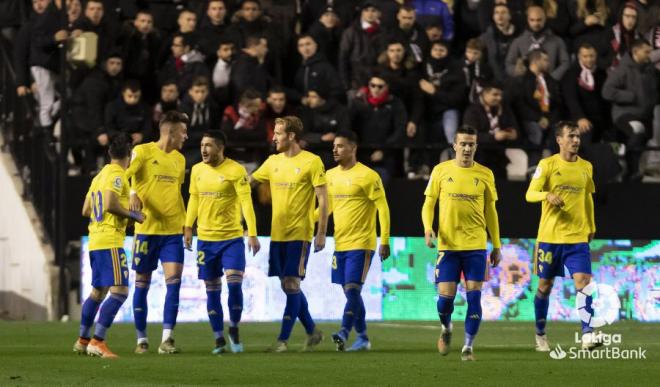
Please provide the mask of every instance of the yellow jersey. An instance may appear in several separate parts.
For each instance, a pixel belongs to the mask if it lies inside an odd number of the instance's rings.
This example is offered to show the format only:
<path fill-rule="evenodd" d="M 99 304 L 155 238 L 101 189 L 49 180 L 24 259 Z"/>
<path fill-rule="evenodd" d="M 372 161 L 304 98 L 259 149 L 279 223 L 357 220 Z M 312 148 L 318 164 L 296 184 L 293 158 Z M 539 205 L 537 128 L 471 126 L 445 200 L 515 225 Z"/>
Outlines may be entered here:
<path fill-rule="evenodd" d="M 248 236 L 257 236 L 256 229 L 256 222 L 251 197 L 251 190 L 246 169 L 242 165 L 231 159 L 225 158 L 222 163 L 214 167 L 203 162 L 198 163 L 192 167 L 189 191 L 190 193 L 185 226 L 192 227 L 197 218 L 197 232 L 200 240 L 209 241 L 222 241 L 242 237 L 244 232 L 241 220 L 241 209 L 243 205 L 243 213 L 248 229 Z"/>
<path fill-rule="evenodd" d="M 379 218 L 381 219 L 381 244 L 389 245 L 389 210 L 387 206 L 386 196 L 380 176 L 373 170 L 359 162 L 354 166 L 346 171 L 339 167 L 331 168 L 327 173 L 329 204 L 330 211 L 333 215 L 334 225 L 335 251 L 362 250 L 376 250 L 376 220 L 377 202 L 384 203 L 384 207 L 380 206 Z"/>
<path fill-rule="evenodd" d="M 128 208 L 129 186 L 126 178 L 124 169 L 120 166 L 115 164 L 108 164 L 94 177 L 86 196 L 90 198 L 92 210 L 90 217 L 90 222 L 88 227 L 89 233 L 89 251 L 124 247 L 125 231 L 128 222 L 127 218 L 114 215 L 104 210 L 104 203 L 108 203 L 108 191 L 115 193 L 118 198 L 120 203 L 124 208 Z"/>
<path fill-rule="evenodd" d="M 558 153 L 550 157 L 541 160 L 531 180 L 526 197 L 527 201 L 532 202 L 542 201 L 542 210 L 537 239 L 540 242 L 563 244 L 581 243 L 588 242 L 589 233 L 595 233 L 595 226 L 592 195 L 595 191 L 595 185 L 593 181 L 593 169 L 591 163 L 579 157 L 575 162 L 564 161 Z M 553 193 L 560 196 L 564 203 L 563 207 L 553 206 L 545 200 L 548 193 Z"/>
<path fill-rule="evenodd" d="M 137 193 L 143 204 L 143 211 L 147 217 L 144 223 L 135 225 L 135 234 L 158 235 L 166 235 L 181 234 L 185 219 L 185 208 L 180 189 L 185 177 L 185 157 L 176 150 L 167 153 L 160 149 L 155 142 L 138 145 L 133 149 L 131 163 L 126 172 L 126 178 L 131 179 L 131 186 Z"/>
<path fill-rule="evenodd" d="M 269 182 L 272 198 L 272 216 L 271 241 L 311 241 L 314 229 L 315 187 L 326 185 L 325 171 L 321 159 L 316 155 L 304 150 L 293 157 L 288 157 L 283 153 L 271 156 L 251 175 L 255 180 L 261 182 Z"/>
<path fill-rule="evenodd" d="M 482 250 L 487 248 L 487 231 L 486 206 L 498 200 L 493 173 L 490 169 L 475 162 L 472 167 L 464 168 L 457 165 L 456 160 L 452 159 L 438 164 L 433 170 L 424 194 L 436 203 L 439 199 L 439 217 L 438 250 Z M 499 247 L 499 230 L 497 230 L 497 236 L 493 238 L 494 247 Z M 426 223 L 424 227 L 432 227 Z"/>

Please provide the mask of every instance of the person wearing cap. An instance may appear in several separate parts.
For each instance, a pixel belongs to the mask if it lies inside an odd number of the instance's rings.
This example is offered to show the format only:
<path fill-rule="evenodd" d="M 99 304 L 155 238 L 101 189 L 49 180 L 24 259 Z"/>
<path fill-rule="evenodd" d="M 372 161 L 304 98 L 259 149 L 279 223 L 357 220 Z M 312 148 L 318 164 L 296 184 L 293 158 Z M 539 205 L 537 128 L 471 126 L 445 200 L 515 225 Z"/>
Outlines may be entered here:
<path fill-rule="evenodd" d="M 318 52 L 318 46 L 312 35 L 301 35 L 297 41 L 298 51 L 302 58 L 302 63 L 298 68 L 294 80 L 294 84 L 295 88 L 288 93 L 292 102 L 301 102 L 305 103 L 305 95 L 311 89 L 322 89 L 326 90 L 332 98 L 341 98 L 344 92 L 337 71 L 328 61 L 322 53 Z"/>

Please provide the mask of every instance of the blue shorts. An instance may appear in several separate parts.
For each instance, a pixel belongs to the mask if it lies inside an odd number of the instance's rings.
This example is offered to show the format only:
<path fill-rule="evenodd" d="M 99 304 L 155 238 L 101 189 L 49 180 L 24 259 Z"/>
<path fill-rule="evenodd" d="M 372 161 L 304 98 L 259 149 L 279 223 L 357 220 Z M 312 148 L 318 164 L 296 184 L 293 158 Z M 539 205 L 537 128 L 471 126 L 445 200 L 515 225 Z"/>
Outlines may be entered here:
<path fill-rule="evenodd" d="M 269 270 L 268 275 L 272 277 L 298 277 L 302 279 L 305 277 L 307 264 L 310 252 L 310 242 L 304 241 L 286 241 L 284 242 L 270 241 L 269 266 Z"/>
<path fill-rule="evenodd" d="M 588 243 L 566 244 L 555 244 L 538 242 L 534 256 L 534 271 L 540 278 L 547 279 L 565 275 L 564 266 L 568 269 L 571 277 L 576 273 L 582 273 L 591 274 L 591 257 Z"/>
<path fill-rule="evenodd" d="M 92 286 L 96 288 L 114 286 L 128 286 L 128 276 L 127 257 L 123 248 L 111 248 L 113 249 L 94 250 L 89 252 L 92 275 Z"/>
<path fill-rule="evenodd" d="M 332 280 L 332 283 L 343 285 L 350 283 L 356 283 L 363 284 L 365 281 L 369 270 L 374 253 L 372 250 L 349 250 L 351 251 L 335 252 L 333 256 L 331 276 Z"/>
<path fill-rule="evenodd" d="M 159 259 L 162 263 L 171 262 L 183 264 L 184 260 L 184 255 L 183 238 L 182 234 L 170 235 L 145 235 L 139 234 L 135 236 L 133 251 L 133 258 L 132 269 L 139 273 L 147 273 L 152 272 L 157 269 Z"/>
<path fill-rule="evenodd" d="M 204 280 L 212 280 L 223 276 L 223 270 L 236 270 L 244 272 L 246 264 L 245 251 L 245 247 L 243 237 L 233 239 L 224 241 L 206 241 L 198 240 L 197 247 L 197 254 L 198 278 Z"/>
<path fill-rule="evenodd" d="M 446 282 L 460 282 L 462 273 L 466 280 L 484 282 L 487 276 L 487 254 L 486 250 L 468 250 L 466 251 L 439 251 L 436 263 L 435 276 L 435 283 Z"/>

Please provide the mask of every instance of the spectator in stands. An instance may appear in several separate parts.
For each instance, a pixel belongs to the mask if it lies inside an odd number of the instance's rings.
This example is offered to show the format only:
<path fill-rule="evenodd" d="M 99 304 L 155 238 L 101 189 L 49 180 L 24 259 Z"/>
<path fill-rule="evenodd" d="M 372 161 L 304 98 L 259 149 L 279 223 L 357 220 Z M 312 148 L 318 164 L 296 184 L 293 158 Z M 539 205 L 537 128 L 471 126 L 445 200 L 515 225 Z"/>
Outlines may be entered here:
<path fill-rule="evenodd" d="M 563 39 L 567 38 L 569 34 L 570 21 L 568 9 L 568 0 L 532 0 L 530 3 L 542 8 L 546 17 L 546 26 L 557 36 Z"/>
<path fill-rule="evenodd" d="M 13 48 L 13 56 L 14 68 L 16 76 L 17 94 L 19 97 L 23 97 L 30 93 L 32 83 L 30 76 L 32 61 L 30 57 L 31 47 L 31 41 L 34 25 L 39 16 L 45 12 L 51 0 L 36 0 L 32 2 L 32 8 L 33 12 L 30 17 L 21 27 L 17 33 Z"/>
<path fill-rule="evenodd" d="M 13 42 L 18 30 L 27 19 L 27 11 L 22 3 L 27 3 L 23 0 L 7 0 L 0 3 L 0 36 L 9 42 Z"/>
<path fill-rule="evenodd" d="M 196 32 L 197 24 L 197 15 L 191 10 L 183 8 L 183 9 L 178 10 L 177 25 L 178 26 L 177 30 L 167 35 L 165 41 L 160 50 L 159 61 L 160 64 L 164 63 L 167 59 L 170 53 L 170 49 L 173 40 L 176 35 L 185 35 L 192 49 L 198 49 L 198 44 L 200 36 L 197 30 Z"/>
<path fill-rule="evenodd" d="M 305 0 L 303 2 L 301 16 L 302 26 L 302 30 L 311 33 L 308 29 L 311 29 L 314 24 L 322 18 L 324 14 L 329 12 L 329 10 L 340 20 L 344 23 L 343 29 L 345 28 L 351 23 L 354 18 L 356 11 L 359 7 L 361 0 L 345 0 L 341 1 L 333 0 Z"/>
<path fill-rule="evenodd" d="M 430 56 L 423 69 L 422 79 L 418 82 L 425 97 L 425 118 L 427 129 L 427 141 L 434 143 L 452 143 L 454 136 L 459 124 L 460 116 L 460 110 L 465 103 L 466 85 L 465 76 L 460 65 L 449 54 L 448 42 L 432 42 Z"/>
<path fill-rule="evenodd" d="M 158 100 L 158 85 L 156 76 L 158 67 L 159 52 L 162 42 L 161 34 L 154 27 L 154 22 L 152 14 L 149 11 L 141 10 L 137 13 L 134 22 L 126 22 L 121 32 L 117 42 L 119 48 L 122 52 L 125 66 L 125 74 L 127 79 L 135 79 L 140 80 L 144 96 L 145 101 L 152 103 Z"/>
<path fill-rule="evenodd" d="M 216 130 L 220 128 L 219 111 L 218 107 L 213 99 L 210 95 L 210 86 L 207 78 L 201 76 L 193 79 L 191 86 L 182 100 L 180 110 L 188 115 L 189 119 L 188 132 L 187 131 L 188 139 L 184 145 L 184 154 L 187 166 L 191 166 L 202 160 L 201 159 L 198 149 L 204 133 L 210 130 Z"/>
<path fill-rule="evenodd" d="M 287 96 L 283 88 L 278 86 L 275 86 L 268 91 L 266 111 L 264 115 L 267 131 L 267 138 L 268 142 L 271 142 L 274 134 L 275 120 L 274 119 L 296 114 L 294 110 L 287 101 Z"/>
<path fill-rule="evenodd" d="M 225 109 L 221 126 L 230 143 L 239 143 L 266 144 L 266 124 L 263 116 L 264 110 L 263 101 L 261 97 L 261 93 L 253 89 L 248 89 L 241 94 L 238 104 L 234 106 L 229 106 Z M 230 147 L 231 153 L 231 157 L 240 162 L 246 164 L 251 165 L 253 170 L 256 165 L 252 165 L 261 159 L 264 153 L 264 149 L 254 146 L 247 148 L 233 145 Z"/>
<path fill-rule="evenodd" d="M 302 58 L 302 62 L 296 73 L 294 80 L 295 87 L 289 94 L 290 100 L 296 103 L 306 103 L 305 97 L 308 91 L 312 89 L 316 90 L 323 89 L 329 97 L 336 99 L 343 99 L 344 93 L 338 73 L 328 61 L 322 53 L 318 52 L 318 46 L 311 35 L 301 35 L 298 39 L 297 47 L 298 51 Z"/>
<path fill-rule="evenodd" d="M 505 61 L 510 46 L 519 33 L 519 29 L 511 22 L 512 18 L 509 8 L 504 4 L 496 4 L 493 9 L 492 16 L 492 23 L 479 38 L 483 43 L 485 47 L 485 56 L 488 64 L 497 80 L 502 82 L 507 78 Z"/>
<path fill-rule="evenodd" d="M 497 145 L 512 145 L 517 140 L 519 129 L 514 115 L 510 108 L 503 101 L 503 88 L 501 83 L 497 81 L 484 82 L 479 99 L 466 108 L 463 118 L 463 124 L 476 128 L 478 135 L 479 151 L 476 156 L 477 161 L 490 168 L 497 179 L 507 179 L 507 166 L 510 162 L 503 148 L 498 148 Z"/>
<path fill-rule="evenodd" d="M 112 25 L 107 22 L 104 17 L 104 5 L 102 0 L 88 0 L 85 5 L 84 16 L 75 21 L 73 26 L 74 30 L 80 30 L 84 32 L 92 32 L 96 33 L 98 38 L 97 45 L 97 62 L 101 62 L 108 55 L 109 51 L 113 48 L 116 37 L 116 31 L 112 29 Z"/>
<path fill-rule="evenodd" d="M 240 96 L 242 92 L 250 88 L 254 89 L 261 94 L 263 99 L 272 83 L 271 77 L 263 63 L 269 50 L 268 42 L 266 38 L 262 36 L 251 36 L 246 39 L 246 47 L 239 53 L 235 62 L 232 66 L 232 70 L 230 76 L 230 85 L 231 95 L 233 100 Z"/>
<path fill-rule="evenodd" d="M 392 41 L 387 44 L 387 49 L 379 57 L 378 62 L 379 64 L 378 69 L 381 76 L 387 79 L 389 93 L 397 97 L 404 103 L 408 116 L 408 120 L 406 126 L 406 132 L 410 138 L 415 137 L 423 115 L 423 96 L 419 86 L 421 75 L 417 68 L 415 58 L 406 48 L 402 41 Z"/>
<path fill-rule="evenodd" d="M 442 39 L 450 41 L 454 38 L 454 20 L 451 12 L 445 1 L 439 0 L 411 0 L 411 6 L 416 10 L 417 19 L 422 26 L 427 27 L 432 26 L 441 26 L 442 35 Z"/>
<path fill-rule="evenodd" d="M 627 171 L 625 178 L 632 180 L 641 180 L 643 174 L 639 172 L 639 163 L 641 150 L 652 133 L 653 110 L 658 101 L 658 83 L 656 70 L 649 60 L 652 49 L 648 42 L 639 39 L 630 44 L 630 52 L 622 58 L 619 65 L 609 76 L 605 82 L 602 93 L 605 99 L 612 102 L 612 118 L 618 134 L 621 140 L 625 141 L 627 147 L 626 151 Z"/>
<path fill-rule="evenodd" d="M 217 60 L 212 67 L 212 83 L 213 88 L 212 95 L 219 107 L 220 111 L 224 111 L 225 108 L 232 103 L 230 86 L 231 72 L 234 63 L 235 49 L 235 44 L 231 41 L 222 39 L 219 43 L 217 50 L 214 55 Z"/>
<path fill-rule="evenodd" d="M 424 28 L 428 39 L 430 43 L 431 43 L 443 40 L 443 33 L 442 26 L 437 24 L 433 24 L 435 25 L 430 25 Z"/>
<path fill-rule="evenodd" d="M 139 82 L 132 80 L 127 80 L 122 87 L 120 96 L 106 105 L 104 126 L 97 137 L 97 141 L 101 146 L 106 147 L 111 137 L 115 134 L 121 132 L 125 133 L 130 136 L 133 145 L 139 144 L 149 139 L 152 133 L 151 119 L 148 105 L 141 100 L 141 91 Z"/>
<path fill-rule="evenodd" d="M 396 15 L 397 21 L 397 25 L 390 34 L 390 39 L 404 42 L 405 49 L 410 51 L 417 63 L 422 63 L 429 51 L 430 47 L 430 43 L 423 27 L 416 20 L 416 12 L 413 7 L 404 5 L 400 7 Z"/>
<path fill-rule="evenodd" d="M 303 106 L 300 112 L 300 117 L 303 123 L 304 131 L 302 138 L 304 148 L 308 148 L 313 152 L 319 155 L 327 167 L 332 165 L 332 144 L 335 138 L 336 132 L 350 129 L 350 121 L 347 108 L 342 105 L 335 100 L 328 94 L 326 89 L 319 88 L 315 89 L 310 89 L 307 94 L 307 106 Z"/>
<path fill-rule="evenodd" d="M 506 59 L 506 69 L 509 76 L 517 76 L 524 72 L 524 60 L 532 50 L 542 49 L 547 53 L 549 60 L 549 74 L 556 80 L 560 79 L 568 68 L 570 64 L 569 58 L 565 43 L 546 26 L 546 18 L 544 9 L 537 6 L 530 6 L 527 11 L 527 20 L 528 24 L 527 29 L 518 37 L 514 40 L 509 49 Z"/>
<path fill-rule="evenodd" d="M 154 107 L 153 112 L 153 125 L 154 129 L 157 129 L 160 121 L 164 113 L 173 110 L 179 110 L 180 106 L 179 93 L 176 82 L 175 80 L 166 80 L 160 88 L 160 98 Z"/>
<path fill-rule="evenodd" d="M 385 78 L 378 74 L 373 74 L 370 78 L 366 87 L 360 88 L 349 110 L 352 126 L 358 133 L 361 143 L 368 146 L 362 148 L 360 159 L 378 172 L 385 183 L 396 171 L 395 151 L 378 148 L 380 144 L 384 146 L 398 144 L 404 138 L 407 116 L 403 102 L 389 92 L 389 86 Z"/>
<path fill-rule="evenodd" d="M 659 23 L 660 19 L 660 3 L 656 0 L 632 0 L 631 2 L 635 5 L 638 11 L 638 20 L 637 31 L 643 35 L 647 33 L 651 29 Z"/>
<path fill-rule="evenodd" d="M 570 27 L 569 31 L 573 41 L 572 52 L 577 52 L 579 48 L 583 43 L 587 43 L 596 48 L 601 52 L 606 52 L 608 46 L 602 44 L 604 41 L 603 37 L 610 11 L 605 0 L 595 0 L 591 1 L 575 1 L 569 2 Z M 602 68 L 605 63 L 598 63 Z"/>
<path fill-rule="evenodd" d="M 463 61 L 463 71 L 466 77 L 467 95 L 467 100 L 471 103 L 478 101 L 480 96 L 481 88 L 482 83 L 490 80 L 494 77 L 491 68 L 484 63 L 483 58 L 484 45 L 478 38 L 473 38 L 467 41 Z"/>
<path fill-rule="evenodd" d="M 224 36 L 228 26 L 226 22 L 227 10 L 226 5 L 224 0 L 210 0 L 208 2 L 205 15 L 202 17 L 199 28 L 199 36 L 200 34 L 199 47 L 200 51 L 204 54 L 209 65 L 213 65 L 216 57 L 216 53 L 221 42 L 226 42 L 229 40 Z"/>
<path fill-rule="evenodd" d="M 72 149 L 76 163 L 82 167 L 83 174 L 96 170 L 96 158 L 103 155 L 98 147 L 98 143 L 93 140 L 94 136 L 103 131 L 105 107 L 111 101 L 118 99 L 122 82 L 123 60 L 118 52 L 112 52 L 107 55 L 107 59 L 97 68 L 88 75 L 74 92 L 69 102 L 69 110 L 71 114 L 69 122 L 72 127 Z"/>
<path fill-rule="evenodd" d="M 321 15 L 318 20 L 314 22 L 308 30 L 308 34 L 314 38 L 318 45 L 318 51 L 323 53 L 328 61 L 336 68 L 338 69 L 339 49 L 342 33 L 342 21 L 334 8 L 327 8 Z M 352 19 L 346 19 L 347 22 Z"/>
<path fill-rule="evenodd" d="M 200 76 L 210 78 L 209 70 L 204 62 L 204 57 L 199 51 L 194 50 L 187 34 L 175 33 L 172 40 L 170 57 L 161 69 L 159 73 L 159 83 L 161 84 L 166 80 L 175 79 L 179 90 L 188 90 L 192 83 L 193 78 Z"/>
<path fill-rule="evenodd" d="M 577 123 L 581 134 L 581 143 L 584 148 L 591 143 L 600 141 L 604 133 L 609 130 L 611 124 L 608 115 L 603 113 L 609 111 L 610 107 L 601 94 L 607 75 L 605 70 L 597 66 L 597 52 L 595 48 L 587 43 L 582 43 L 577 52 L 577 61 L 571 66 L 562 79 L 561 84 L 562 94 L 567 111 L 569 119 Z"/>
<path fill-rule="evenodd" d="M 345 90 L 354 90 L 367 83 L 370 70 L 371 67 L 375 65 L 378 54 L 382 51 L 383 43 L 382 45 L 383 34 L 380 27 L 379 12 L 374 2 L 370 1 L 362 2 L 360 18 L 344 31 L 341 39 L 339 55 L 339 73 Z"/>
<path fill-rule="evenodd" d="M 529 64 L 526 73 L 514 80 L 510 94 L 513 101 L 517 116 L 524 130 L 528 143 L 537 148 L 528 151 L 528 160 L 529 170 L 533 172 L 541 157 L 541 148 L 547 145 L 554 124 L 561 119 L 561 93 L 559 83 L 549 74 L 550 64 L 549 56 L 544 49 L 533 49 L 528 56 Z"/>
<path fill-rule="evenodd" d="M 633 42 L 641 37 L 637 29 L 638 12 L 634 3 L 626 3 L 622 9 L 617 23 L 613 26 L 605 30 L 604 35 L 604 41 L 607 45 L 607 56 L 605 60 L 610 72 L 616 68 L 621 60 L 629 50 Z"/>

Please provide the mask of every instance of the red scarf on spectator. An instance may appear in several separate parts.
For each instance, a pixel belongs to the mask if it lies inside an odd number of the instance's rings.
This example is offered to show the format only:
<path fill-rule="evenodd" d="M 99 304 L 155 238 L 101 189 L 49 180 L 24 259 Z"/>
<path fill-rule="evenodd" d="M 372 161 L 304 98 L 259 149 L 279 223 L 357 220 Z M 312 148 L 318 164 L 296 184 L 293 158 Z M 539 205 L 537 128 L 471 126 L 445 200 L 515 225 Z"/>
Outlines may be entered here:
<path fill-rule="evenodd" d="M 366 97 L 368 103 L 374 107 L 378 107 L 384 104 L 389 98 L 389 90 L 385 90 L 381 96 L 380 97 L 376 97 L 371 94 L 368 87 L 364 87 L 360 89 L 361 94 L 362 92 Z"/>
<path fill-rule="evenodd" d="M 178 73 L 182 72 L 185 64 L 185 63 L 180 56 L 179 58 L 175 58 L 175 67 Z"/>
<path fill-rule="evenodd" d="M 374 35 L 375 33 L 379 32 L 379 28 L 380 28 L 378 23 L 369 23 L 369 25 L 367 28 L 363 28 L 366 33 L 370 36 Z"/>

